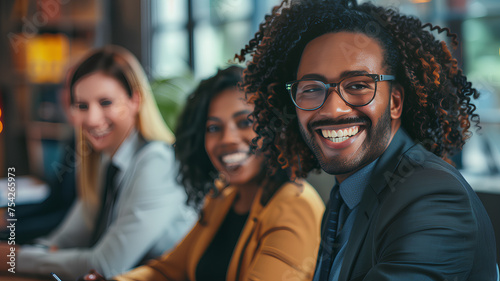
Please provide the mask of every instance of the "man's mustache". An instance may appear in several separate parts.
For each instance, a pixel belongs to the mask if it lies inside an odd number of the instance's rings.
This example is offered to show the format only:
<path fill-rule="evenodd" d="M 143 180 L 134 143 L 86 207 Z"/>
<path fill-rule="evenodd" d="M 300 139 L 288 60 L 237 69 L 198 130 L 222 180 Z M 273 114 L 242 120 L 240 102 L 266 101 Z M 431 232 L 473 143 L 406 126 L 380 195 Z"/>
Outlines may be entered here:
<path fill-rule="evenodd" d="M 308 124 L 308 129 L 312 131 L 314 127 L 323 126 L 343 125 L 356 124 L 362 124 L 368 127 L 371 126 L 371 121 L 369 118 L 365 117 L 348 117 L 350 118 L 332 119 L 327 119 L 317 120 L 312 122 Z"/>

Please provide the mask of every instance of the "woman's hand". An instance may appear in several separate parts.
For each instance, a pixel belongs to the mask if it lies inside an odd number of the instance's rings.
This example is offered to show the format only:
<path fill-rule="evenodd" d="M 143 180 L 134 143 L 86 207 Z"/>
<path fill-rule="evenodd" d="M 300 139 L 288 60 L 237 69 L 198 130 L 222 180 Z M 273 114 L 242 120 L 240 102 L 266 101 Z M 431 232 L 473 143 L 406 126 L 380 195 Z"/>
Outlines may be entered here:
<path fill-rule="evenodd" d="M 79 278 L 78 281 L 85 281 L 89 280 L 94 281 L 106 281 L 106 279 L 95 270 L 93 269 L 91 269 L 88 274 L 85 275 Z"/>

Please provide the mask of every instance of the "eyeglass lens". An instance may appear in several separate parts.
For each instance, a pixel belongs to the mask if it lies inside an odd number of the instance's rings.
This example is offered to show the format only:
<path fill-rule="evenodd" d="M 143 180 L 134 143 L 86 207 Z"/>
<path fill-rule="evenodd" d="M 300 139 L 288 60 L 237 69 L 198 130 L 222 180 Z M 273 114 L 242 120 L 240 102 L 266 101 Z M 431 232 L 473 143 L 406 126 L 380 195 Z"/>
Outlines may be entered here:
<path fill-rule="evenodd" d="M 344 79 L 338 84 L 333 83 L 328 85 L 331 87 L 329 87 L 320 81 L 314 80 L 304 80 L 298 81 L 293 84 L 291 89 L 293 98 L 295 102 L 300 108 L 307 109 L 313 109 L 321 106 L 323 103 L 328 92 L 328 88 L 332 87 L 336 88 L 337 92 L 340 87 L 340 93 L 343 99 L 348 103 L 355 106 L 365 105 L 371 101 L 375 93 L 376 87 L 376 83 L 374 79 L 368 76 L 354 76 L 352 77 L 348 77 Z"/>

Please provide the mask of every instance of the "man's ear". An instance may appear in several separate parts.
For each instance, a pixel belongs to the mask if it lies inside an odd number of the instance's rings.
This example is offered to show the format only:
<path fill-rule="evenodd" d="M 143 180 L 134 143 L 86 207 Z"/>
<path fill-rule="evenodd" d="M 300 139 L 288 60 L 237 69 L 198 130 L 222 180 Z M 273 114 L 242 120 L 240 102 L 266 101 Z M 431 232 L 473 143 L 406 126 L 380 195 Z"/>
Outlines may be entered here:
<path fill-rule="evenodd" d="M 400 118 L 402 114 L 404 98 L 404 88 L 400 85 L 395 83 L 392 87 L 390 106 L 391 119 L 395 120 Z"/>

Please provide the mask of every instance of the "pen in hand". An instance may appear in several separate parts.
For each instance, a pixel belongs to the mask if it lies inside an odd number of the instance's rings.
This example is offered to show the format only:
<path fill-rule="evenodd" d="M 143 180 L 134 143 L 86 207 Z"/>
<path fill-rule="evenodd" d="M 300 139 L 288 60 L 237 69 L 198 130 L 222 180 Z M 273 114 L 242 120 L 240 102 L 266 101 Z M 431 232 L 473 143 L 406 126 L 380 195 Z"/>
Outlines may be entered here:
<path fill-rule="evenodd" d="M 51 272 L 51 275 L 54 280 L 58 281 L 62 281 L 56 274 Z"/>

